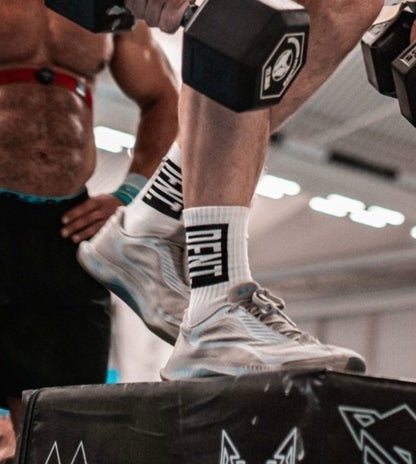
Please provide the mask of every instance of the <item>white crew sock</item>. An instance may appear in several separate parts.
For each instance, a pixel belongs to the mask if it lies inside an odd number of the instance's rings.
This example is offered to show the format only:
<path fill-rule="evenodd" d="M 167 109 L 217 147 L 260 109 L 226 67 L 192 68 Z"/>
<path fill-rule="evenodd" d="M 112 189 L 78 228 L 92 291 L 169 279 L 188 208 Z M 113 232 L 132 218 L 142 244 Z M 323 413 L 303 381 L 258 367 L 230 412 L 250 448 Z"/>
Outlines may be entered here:
<path fill-rule="evenodd" d="M 185 209 L 183 213 L 186 233 L 186 240 L 188 255 L 188 265 L 191 287 L 190 305 L 187 311 L 187 319 L 190 324 L 196 323 L 209 315 L 218 308 L 220 304 L 226 301 L 230 289 L 235 286 L 252 280 L 248 259 L 247 229 L 250 209 L 245 207 L 233 206 L 210 206 Z"/>
<path fill-rule="evenodd" d="M 127 233 L 131 235 L 138 235 L 155 234 L 165 236 L 173 235 L 183 224 L 182 212 L 183 208 L 181 165 L 181 151 L 178 145 L 174 143 L 167 154 L 163 159 L 158 169 L 152 177 L 143 188 L 138 196 L 125 208 L 124 224 L 124 228 Z"/>

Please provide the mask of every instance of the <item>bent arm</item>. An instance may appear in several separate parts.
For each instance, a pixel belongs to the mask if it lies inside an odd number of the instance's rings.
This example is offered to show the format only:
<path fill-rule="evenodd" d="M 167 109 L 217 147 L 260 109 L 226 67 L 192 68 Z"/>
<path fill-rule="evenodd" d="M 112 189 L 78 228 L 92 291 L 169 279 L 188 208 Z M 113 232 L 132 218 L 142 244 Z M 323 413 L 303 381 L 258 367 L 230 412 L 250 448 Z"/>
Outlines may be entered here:
<path fill-rule="evenodd" d="M 117 83 L 126 95 L 138 104 L 141 114 L 137 130 L 137 138 L 134 150 L 134 157 L 129 170 L 149 178 L 153 173 L 177 136 L 178 126 L 177 106 L 178 102 L 178 92 L 174 73 L 166 57 L 161 49 L 153 39 L 149 30 L 143 23 L 139 22 L 134 30 L 115 36 L 115 52 L 110 67 L 112 73 Z"/>

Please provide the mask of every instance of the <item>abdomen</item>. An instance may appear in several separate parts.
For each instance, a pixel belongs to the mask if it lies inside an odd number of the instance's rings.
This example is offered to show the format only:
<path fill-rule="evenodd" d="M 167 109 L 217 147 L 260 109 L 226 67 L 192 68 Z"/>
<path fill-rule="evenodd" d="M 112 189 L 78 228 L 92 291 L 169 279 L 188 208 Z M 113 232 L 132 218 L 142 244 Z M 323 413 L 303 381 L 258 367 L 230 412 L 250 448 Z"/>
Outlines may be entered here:
<path fill-rule="evenodd" d="M 93 172 L 95 163 L 95 152 L 92 128 L 92 116 L 91 111 L 80 98 L 67 89 L 52 85 L 45 86 L 35 83 L 20 83 L 0 87 L 0 187 L 43 196 L 58 196 L 76 193 L 80 190 Z"/>

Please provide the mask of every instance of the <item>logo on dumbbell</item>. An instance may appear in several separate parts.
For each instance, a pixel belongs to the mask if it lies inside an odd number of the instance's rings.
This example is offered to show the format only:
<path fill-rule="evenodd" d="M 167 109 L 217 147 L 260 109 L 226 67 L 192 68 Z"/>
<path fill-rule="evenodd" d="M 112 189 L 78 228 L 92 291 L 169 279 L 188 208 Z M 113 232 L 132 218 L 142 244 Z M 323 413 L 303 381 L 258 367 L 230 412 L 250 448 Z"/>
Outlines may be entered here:
<path fill-rule="evenodd" d="M 285 91 L 297 74 L 301 67 L 304 59 L 305 49 L 305 33 L 291 33 L 284 36 L 268 59 L 263 67 L 262 80 L 262 85 L 260 98 L 264 100 L 282 96 Z"/>
<path fill-rule="evenodd" d="M 289 49 L 284 51 L 278 58 L 272 69 L 272 79 L 277 82 L 281 80 L 286 77 L 292 66 L 294 59 L 294 55 L 293 51 Z"/>
<path fill-rule="evenodd" d="M 400 59 L 406 66 L 411 67 L 415 64 L 416 58 L 416 46 L 413 45 L 412 48 L 411 46 L 409 51 L 407 48 L 403 56 L 400 57 Z"/>

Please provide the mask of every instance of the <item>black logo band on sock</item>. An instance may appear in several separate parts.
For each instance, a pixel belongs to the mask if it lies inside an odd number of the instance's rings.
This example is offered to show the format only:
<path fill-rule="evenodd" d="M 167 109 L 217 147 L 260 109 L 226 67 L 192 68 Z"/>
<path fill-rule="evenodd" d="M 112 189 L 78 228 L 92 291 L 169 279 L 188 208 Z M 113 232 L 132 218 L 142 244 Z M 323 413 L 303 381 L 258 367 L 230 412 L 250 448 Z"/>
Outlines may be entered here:
<path fill-rule="evenodd" d="M 164 214 L 178 220 L 182 214 L 183 206 L 181 172 L 180 168 L 168 159 L 161 168 L 153 183 L 149 188 L 143 198 L 143 201 L 150 206 Z"/>
<path fill-rule="evenodd" d="M 214 224 L 210 225 L 191 226 L 186 228 L 186 239 L 188 254 L 189 273 L 191 282 L 191 287 L 195 288 L 212 285 L 228 281 L 228 252 L 227 248 L 228 228 L 228 224 Z"/>

